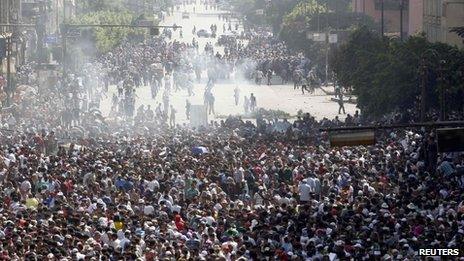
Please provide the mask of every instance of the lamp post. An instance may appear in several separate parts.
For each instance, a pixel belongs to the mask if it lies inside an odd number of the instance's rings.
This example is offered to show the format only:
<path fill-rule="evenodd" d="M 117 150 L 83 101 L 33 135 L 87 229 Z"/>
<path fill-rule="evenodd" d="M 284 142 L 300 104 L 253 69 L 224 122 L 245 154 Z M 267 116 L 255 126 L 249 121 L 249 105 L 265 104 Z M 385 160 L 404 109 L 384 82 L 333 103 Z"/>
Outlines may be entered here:
<path fill-rule="evenodd" d="M 66 35 L 67 35 L 66 16 L 66 0 L 63 0 L 63 20 L 62 25 L 60 30 L 62 41 L 62 61 L 63 77 L 63 81 L 65 77 L 66 79 L 66 74 L 67 66 L 66 62 L 67 48 Z"/>
<path fill-rule="evenodd" d="M 436 51 L 432 49 L 427 49 L 422 55 L 420 59 L 419 68 L 419 73 L 421 76 L 421 96 L 420 115 L 420 119 L 423 123 L 425 121 L 426 117 L 427 106 L 426 101 L 427 97 L 427 90 L 429 74 L 430 65 L 434 63 L 435 62 L 438 55 Z"/>
<path fill-rule="evenodd" d="M 383 38 L 384 34 L 384 0 L 381 0 L 381 35 Z"/>
<path fill-rule="evenodd" d="M 7 77 L 6 96 L 6 102 L 7 106 L 10 106 L 11 104 L 12 89 L 11 65 L 11 59 L 12 49 L 11 45 L 12 37 L 10 34 L 6 39 L 6 43 L 7 61 Z"/>
<path fill-rule="evenodd" d="M 403 12 L 405 4 L 404 0 L 400 0 L 400 38 L 402 42 L 403 40 Z"/>
<path fill-rule="evenodd" d="M 428 68 L 425 57 L 422 57 L 421 60 L 419 67 L 419 72 L 421 76 L 421 89 L 420 110 L 420 118 L 421 122 L 425 122 L 426 106 L 426 97 L 428 78 Z"/>
<path fill-rule="evenodd" d="M 439 73 L 439 81 L 440 85 L 439 89 L 440 93 L 440 120 L 443 121 L 446 119 L 445 98 L 445 85 L 447 84 L 447 80 L 445 76 L 445 72 L 446 60 L 440 60 L 438 71 Z"/>

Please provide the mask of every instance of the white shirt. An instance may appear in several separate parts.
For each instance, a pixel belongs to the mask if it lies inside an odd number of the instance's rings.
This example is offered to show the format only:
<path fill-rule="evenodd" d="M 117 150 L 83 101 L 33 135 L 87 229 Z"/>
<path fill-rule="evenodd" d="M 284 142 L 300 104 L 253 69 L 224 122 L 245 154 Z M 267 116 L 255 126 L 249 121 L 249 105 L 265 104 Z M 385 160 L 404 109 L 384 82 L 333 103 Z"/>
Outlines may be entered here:
<path fill-rule="evenodd" d="M 145 206 L 143 210 L 144 214 L 146 215 L 150 215 L 154 213 L 154 211 L 155 211 L 153 206 L 149 205 L 147 206 Z"/>
<path fill-rule="evenodd" d="M 211 226 L 215 220 L 212 216 L 206 216 L 208 217 L 203 217 L 202 220 L 204 220 L 207 224 Z"/>
<path fill-rule="evenodd" d="M 308 184 L 301 182 L 298 187 L 299 191 L 300 200 L 303 201 L 308 201 L 310 200 L 310 196 L 311 188 Z"/>
<path fill-rule="evenodd" d="M 147 189 L 152 192 L 156 190 L 154 189 L 158 189 L 160 185 L 159 185 L 158 181 L 154 180 L 150 181 L 149 181 L 147 185 Z"/>
<path fill-rule="evenodd" d="M 313 192 L 315 191 L 315 179 L 311 177 L 310 177 L 306 179 L 307 183 L 307 184 L 310 188 L 310 191 Z"/>

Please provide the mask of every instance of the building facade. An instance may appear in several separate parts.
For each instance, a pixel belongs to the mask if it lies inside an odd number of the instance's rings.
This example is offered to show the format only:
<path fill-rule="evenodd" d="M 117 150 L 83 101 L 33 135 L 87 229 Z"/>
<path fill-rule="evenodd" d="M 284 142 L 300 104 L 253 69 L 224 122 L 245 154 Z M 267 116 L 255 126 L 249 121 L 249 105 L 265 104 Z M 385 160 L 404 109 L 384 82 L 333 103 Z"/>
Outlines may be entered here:
<path fill-rule="evenodd" d="M 0 24 L 12 24 L 19 23 L 21 20 L 21 1 L 19 0 L 0 0 Z M 0 26 L 0 32 L 2 33 L 6 32 L 10 32 L 14 29 L 4 26 Z"/>
<path fill-rule="evenodd" d="M 21 14 L 21 0 L 0 0 L 0 37 L 8 39 L 7 49 L 11 51 L 10 56 L 10 72 L 15 74 L 16 67 L 24 62 L 24 43 L 21 28 L 13 26 L 6 26 L 8 25 L 17 24 L 21 23 L 22 19 Z M 5 74 L 7 70 L 7 60 L 5 57 L 0 64 L 0 68 L 1 74 Z"/>
<path fill-rule="evenodd" d="M 462 40 L 456 33 L 450 32 L 451 28 L 464 26 L 464 0 L 352 0 L 353 11 L 365 14 L 373 18 L 376 22 L 381 23 L 381 7 L 383 1 L 384 15 L 384 32 L 388 35 L 399 35 L 401 18 L 400 3 L 403 3 L 403 31 L 404 35 L 412 35 L 423 32 L 425 33 L 428 40 L 432 42 L 441 42 L 460 47 L 464 47 Z"/>
<path fill-rule="evenodd" d="M 423 29 L 429 41 L 434 42 L 441 42 L 460 47 L 464 47 L 462 40 L 456 33 L 450 32 L 451 28 L 464 26 L 464 0 L 424 0 L 423 11 Z"/>
<path fill-rule="evenodd" d="M 382 0 L 352 0 L 352 5 L 353 11 L 359 13 L 363 13 L 373 18 L 374 21 L 381 24 L 382 20 L 382 3 L 383 1 L 384 27 L 384 32 L 388 35 L 395 35 L 399 36 L 402 27 L 403 35 L 409 35 L 410 6 L 410 2 L 421 1 L 423 0 Z M 401 27 L 401 15 L 402 17 L 403 26 Z"/>
<path fill-rule="evenodd" d="M 409 14 L 408 19 L 409 17 L 408 24 L 408 35 L 412 35 L 424 32 L 423 27 L 423 23 L 424 25 L 423 18 L 423 7 L 424 1 L 422 0 L 409 0 L 409 8 L 408 12 Z"/>

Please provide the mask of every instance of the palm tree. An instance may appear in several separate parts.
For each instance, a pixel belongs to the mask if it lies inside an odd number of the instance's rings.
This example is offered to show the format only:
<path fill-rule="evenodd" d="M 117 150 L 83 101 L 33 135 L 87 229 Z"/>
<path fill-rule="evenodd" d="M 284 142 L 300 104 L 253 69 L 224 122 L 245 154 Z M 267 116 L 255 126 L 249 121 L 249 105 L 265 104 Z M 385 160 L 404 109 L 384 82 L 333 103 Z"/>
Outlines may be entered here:
<path fill-rule="evenodd" d="M 463 38 L 463 43 L 464 41 L 464 26 L 460 26 L 462 27 L 454 27 L 450 29 L 450 32 L 453 32 L 457 34 L 462 38 Z"/>

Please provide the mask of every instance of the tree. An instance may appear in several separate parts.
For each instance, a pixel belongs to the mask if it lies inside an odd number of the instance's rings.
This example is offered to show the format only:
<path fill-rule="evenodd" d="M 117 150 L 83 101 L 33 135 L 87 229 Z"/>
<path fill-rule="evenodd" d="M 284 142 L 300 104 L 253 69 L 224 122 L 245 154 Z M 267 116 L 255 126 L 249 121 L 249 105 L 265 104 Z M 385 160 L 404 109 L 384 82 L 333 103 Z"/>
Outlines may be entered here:
<path fill-rule="evenodd" d="M 306 56 L 310 58 L 313 64 L 320 68 L 319 73 L 323 73 L 321 69 L 325 67 L 325 60 L 327 47 L 325 42 L 316 42 L 307 38 L 307 33 L 316 32 L 320 32 L 325 33 L 331 31 L 350 31 L 360 26 L 361 22 L 370 28 L 374 28 L 375 25 L 372 19 L 362 14 L 347 12 L 343 9 L 337 10 L 338 12 L 328 9 L 325 4 L 323 5 L 323 1 L 309 0 L 300 3 L 288 14 L 283 18 L 283 25 L 280 34 L 280 38 L 285 41 L 288 46 L 294 50 L 303 52 Z"/>
<path fill-rule="evenodd" d="M 404 42 L 393 39 L 382 38 L 377 34 L 364 27 L 353 32 L 348 42 L 336 50 L 331 58 L 331 66 L 339 83 L 346 88 L 351 88 L 358 99 L 358 106 L 365 115 L 376 117 L 395 111 L 404 111 L 410 109 L 419 109 L 414 102 L 418 100 L 423 82 L 421 63 L 425 58 L 427 62 L 426 87 L 427 104 L 429 109 L 440 109 L 440 106 L 446 106 L 445 110 L 462 110 L 463 85 L 459 75 L 464 59 L 464 52 L 454 47 L 440 43 L 429 43 L 423 35 L 410 37 Z M 446 103 L 440 103 L 441 96 L 446 99 Z M 444 87 L 443 95 L 439 95 Z M 435 55 L 426 55 L 431 52 Z"/>
<path fill-rule="evenodd" d="M 124 2 L 123 0 L 77 0 L 76 4 L 81 13 L 85 14 L 88 13 L 94 12 L 113 11 L 128 11 L 125 7 Z"/>
<path fill-rule="evenodd" d="M 265 14 L 267 23 L 271 25 L 274 32 L 274 33 L 278 33 L 280 31 L 282 24 L 284 16 L 291 12 L 294 8 L 299 2 L 298 0 L 282 0 L 278 1 L 272 1 L 267 5 Z"/>
<path fill-rule="evenodd" d="M 91 29 L 93 35 L 93 39 L 98 53 L 103 53 L 107 52 L 111 50 L 118 45 L 130 34 L 139 35 L 145 32 L 143 29 L 117 28 L 102 28 L 96 27 Z M 72 20 L 71 23 L 82 24 L 131 24 L 136 18 L 132 13 L 124 12 L 102 11 L 94 12 L 82 15 Z"/>

